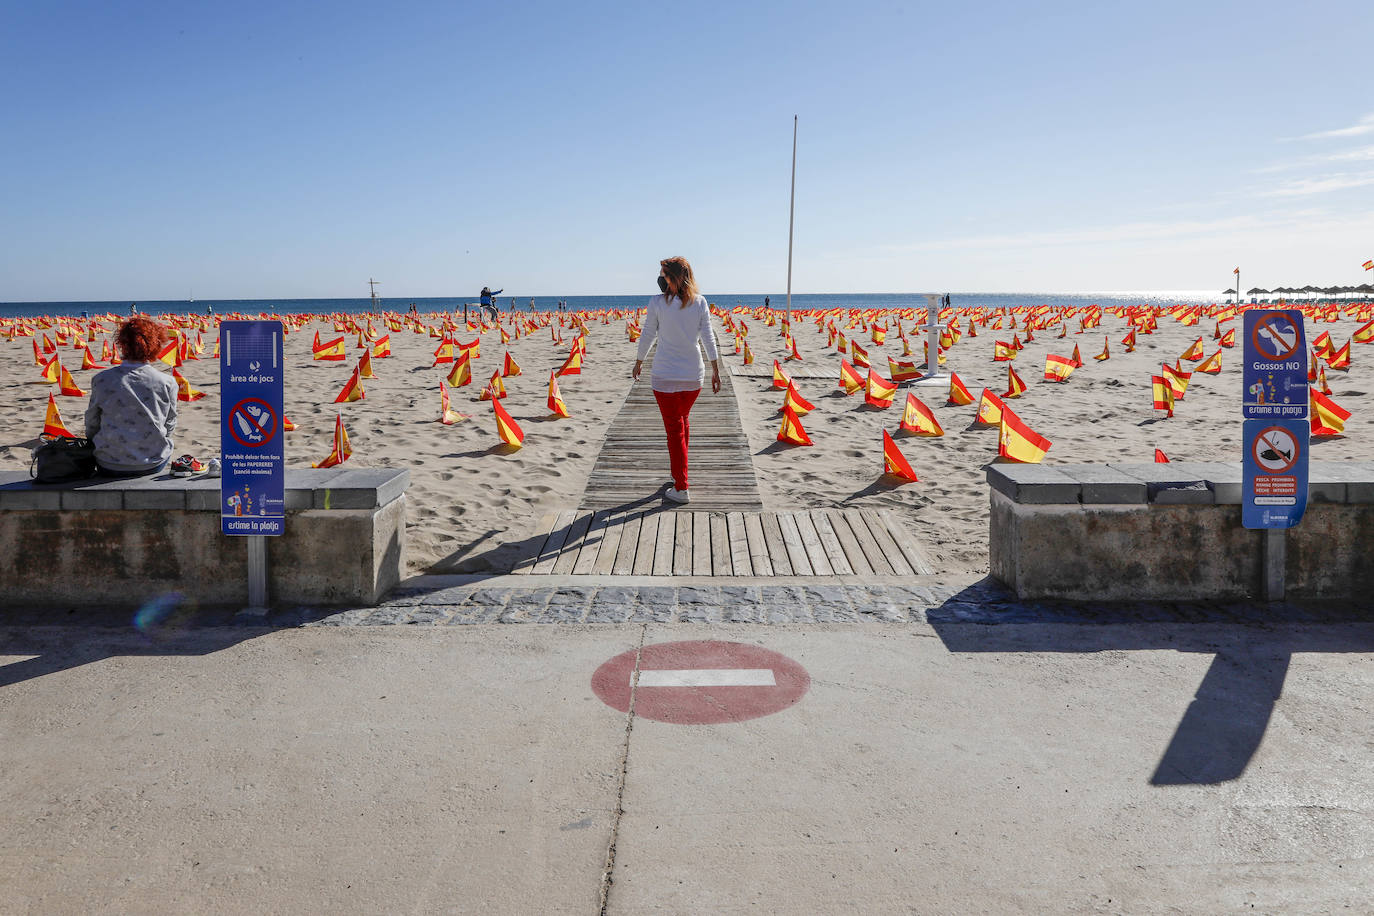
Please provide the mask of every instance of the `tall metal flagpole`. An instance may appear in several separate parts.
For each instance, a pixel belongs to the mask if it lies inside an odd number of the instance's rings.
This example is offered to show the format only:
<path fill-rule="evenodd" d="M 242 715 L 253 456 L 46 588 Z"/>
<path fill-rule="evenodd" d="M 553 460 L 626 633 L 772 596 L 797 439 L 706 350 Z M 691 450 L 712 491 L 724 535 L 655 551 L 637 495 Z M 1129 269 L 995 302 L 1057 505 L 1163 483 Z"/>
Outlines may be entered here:
<path fill-rule="evenodd" d="M 795 178 L 797 131 L 797 116 L 794 114 L 794 141 L 792 155 L 791 195 L 789 210 L 789 236 L 786 297 L 787 301 L 787 319 L 790 328 L 792 318 L 791 295 L 792 267 L 793 234 L 795 201 Z"/>

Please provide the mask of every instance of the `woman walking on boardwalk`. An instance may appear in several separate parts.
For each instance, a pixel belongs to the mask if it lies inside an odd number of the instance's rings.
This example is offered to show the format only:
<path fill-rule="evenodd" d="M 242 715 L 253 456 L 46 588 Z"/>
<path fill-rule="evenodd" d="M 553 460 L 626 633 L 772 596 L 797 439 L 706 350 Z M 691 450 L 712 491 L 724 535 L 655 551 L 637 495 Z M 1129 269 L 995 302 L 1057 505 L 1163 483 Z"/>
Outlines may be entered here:
<path fill-rule="evenodd" d="M 711 384 L 713 393 L 720 391 L 719 356 L 707 301 L 699 292 L 690 264 L 681 256 L 660 261 L 661 269 L 657 280 L 661 293 L 651 299 L 638 345 L 637 359 L 632 372 L 634 379 L 640 378 L 643 362 L 655 338 L 659 340 L 652 369 L 652 387 L 663 418 L 673 480 L 665 493 L 668 499 L 681 503 L 689 502 L 688 463 L 689 413 L 704 383 L 704 366 L 698 340 L 704 348 L 712 367 Z"/>

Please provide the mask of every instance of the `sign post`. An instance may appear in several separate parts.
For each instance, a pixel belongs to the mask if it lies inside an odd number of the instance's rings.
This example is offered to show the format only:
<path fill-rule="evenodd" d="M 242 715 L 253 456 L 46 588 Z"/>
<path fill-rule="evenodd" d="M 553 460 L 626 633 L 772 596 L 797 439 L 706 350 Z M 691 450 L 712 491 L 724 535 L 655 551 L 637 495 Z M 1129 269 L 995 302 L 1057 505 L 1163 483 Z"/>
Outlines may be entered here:
<path fill-rule="evenodd" d="M 1307 355 L 1303 316 L 1300 310 L 1252 310 L 1244 313 L 1242 504 L 1242 522 L 1245 528 L 1266 530 L 1264 569 L 1266 600 L 1283 600 L 1286 546 L 1282 532 L 1299 524 L 1305 512 L 1308 492 L 1309 399 Z"/>
<path fill-rule="evenodd" d="M 277 320 L 223 321 L 220 326 L 221 382 L 221 530 L 224 535 L 248 537 L 248 614 L 266 614 L 268 599 L 265 537 L 284 534 L 284 370 L 282 325 Z"/>
<path fill-rule="evenodd" d="M 940 339 L 943 327 L 939 319 L 939 314 L 947 296 L 939 294 L 925 294 L 927 301 L 927 323 L 921 327 L 926 331 L 926 362 L 923 374 L 910 384 L 923 387 L 938 387 L 949 384 L 949 374 L 941 369 L 939 362 Z"/>

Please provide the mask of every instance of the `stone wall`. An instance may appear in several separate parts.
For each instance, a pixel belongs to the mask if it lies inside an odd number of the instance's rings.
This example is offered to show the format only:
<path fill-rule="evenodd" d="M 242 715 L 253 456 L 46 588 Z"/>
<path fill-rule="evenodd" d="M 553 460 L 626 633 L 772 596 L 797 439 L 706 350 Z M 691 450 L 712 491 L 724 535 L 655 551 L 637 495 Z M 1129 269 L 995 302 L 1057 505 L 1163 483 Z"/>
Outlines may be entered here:
<path fill-rule="evenodd" d="M 994 464 L 987 469 L 991 500 L 989 548 L 991 574 L 1024 598 L 1057 598 L 1073 600 L 1143 600 L 1258 599 L 1264 596 L 1265 531 L 1246 529 L 1241 524 L 1241 464 L 1175 462 L 1155 464 L 1061 465 Z M 1297 599 L 1347 599 L 1374 595 L 1374 462 L 1314 462 L 1310 464 L 1309 506 L 1300 525 L 1285 532 L 1285 595 Z"/>
<path fill-rule="evenodd" d="M 241 606 L 247 601 L 247 552 L 245 538 L 220 534 L 219 480 L 169 477 L 91 482 L 68 488 L 32 486 L 24 472 L 0 472 L 0 606 L 141 606 L 172 595 L 200 605 Z M 267 538 L 269 602 L 274 606 L 375 604 L 400 580 L 403 569 L 407 470 L 288 470 L 286 534 Z"/>

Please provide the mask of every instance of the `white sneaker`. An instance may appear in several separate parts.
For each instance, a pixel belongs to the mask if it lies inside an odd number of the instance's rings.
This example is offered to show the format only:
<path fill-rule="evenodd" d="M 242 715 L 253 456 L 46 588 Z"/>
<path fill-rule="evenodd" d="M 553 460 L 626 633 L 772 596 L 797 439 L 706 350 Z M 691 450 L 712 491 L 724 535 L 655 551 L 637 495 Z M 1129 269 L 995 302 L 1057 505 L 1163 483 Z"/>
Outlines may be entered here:
<path fill-rule="evenodd" d="M 222 469 L 220 459 L 213 458 L 208 461 L 203 477 L 208 478 L 219 478 L 222 474 Z"/>
<path fill-rule="evenodd" d="M 669 486 L 665 494 L 668 499 L 680 503 L 687 503 L 690 499 L 689 490 L 679 490 L 674 486 Z"/>

